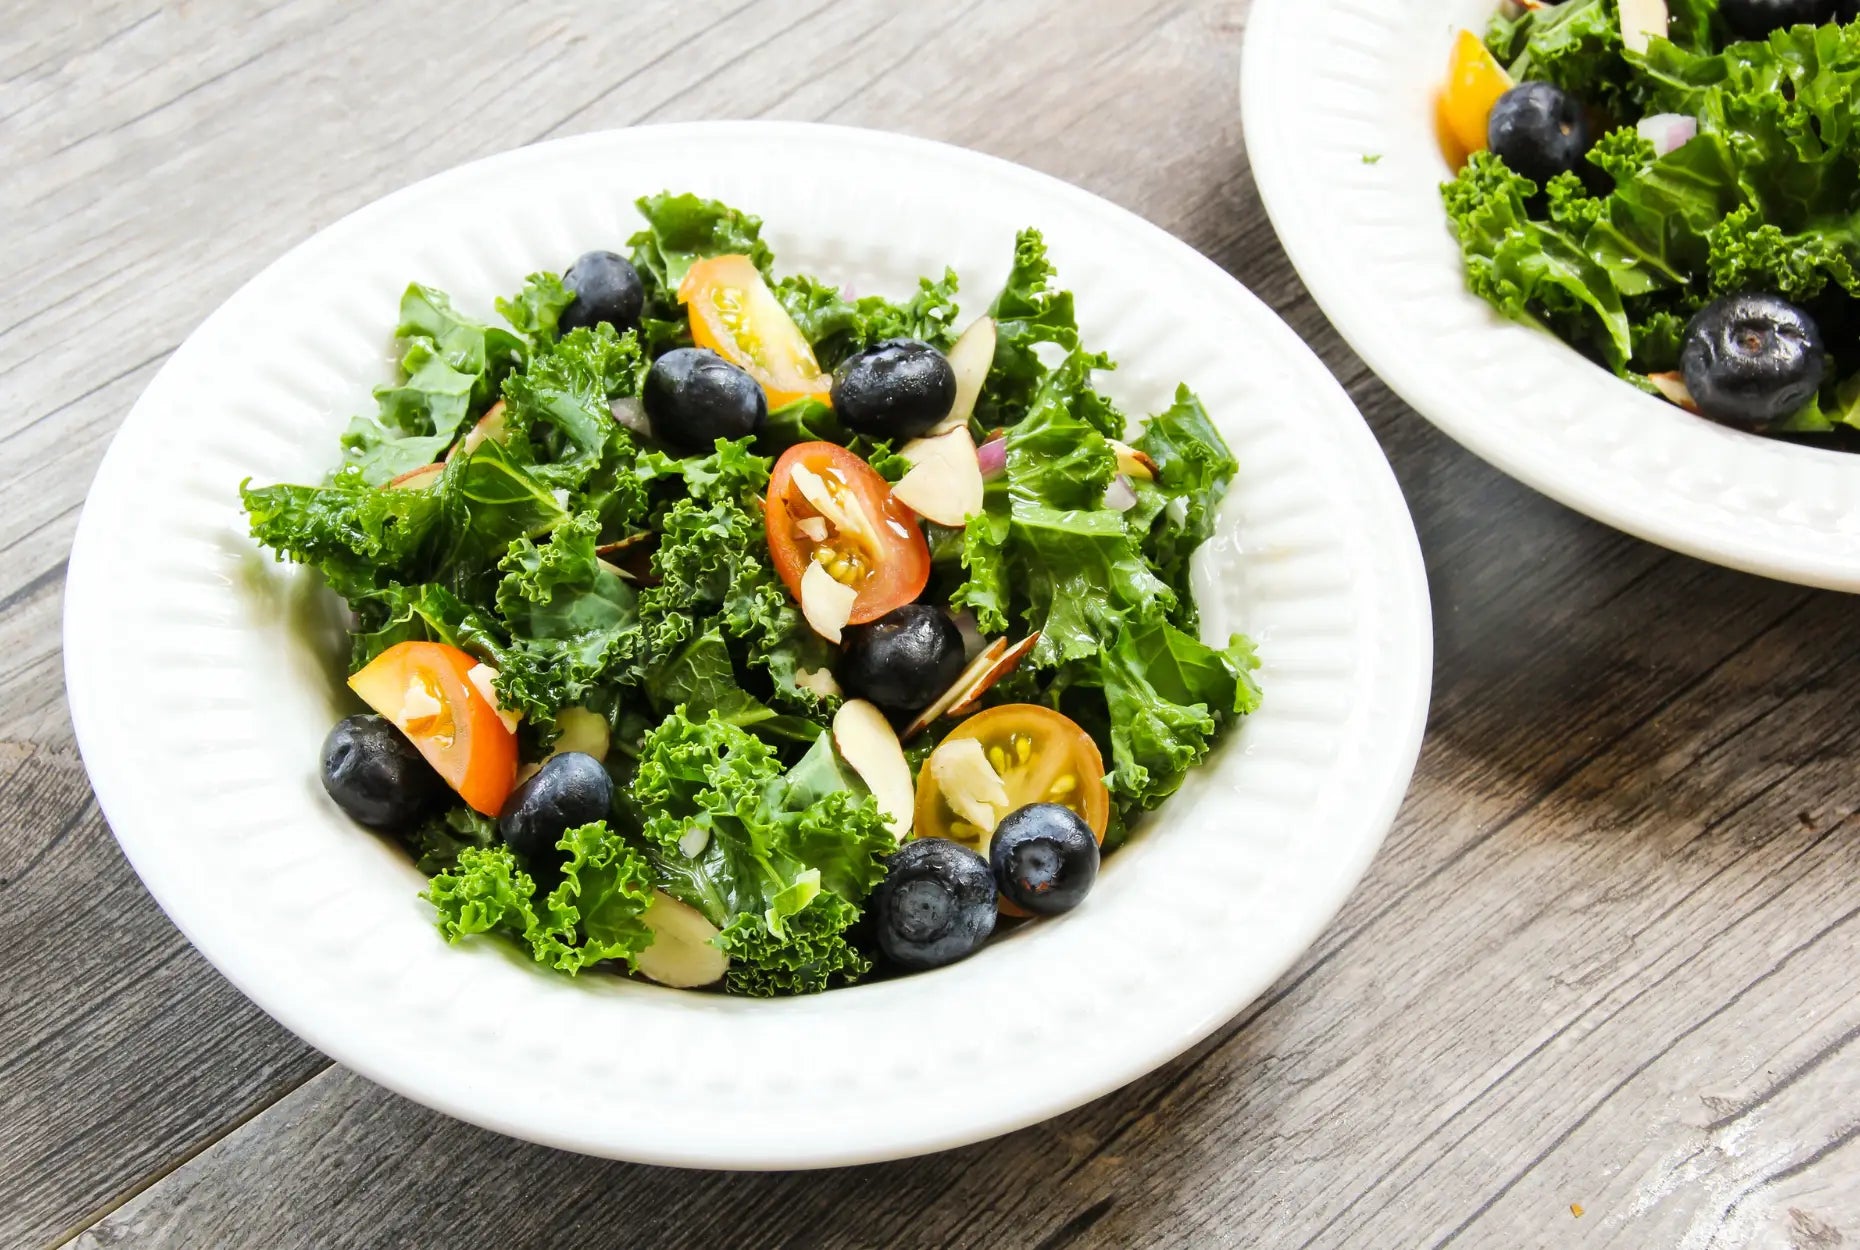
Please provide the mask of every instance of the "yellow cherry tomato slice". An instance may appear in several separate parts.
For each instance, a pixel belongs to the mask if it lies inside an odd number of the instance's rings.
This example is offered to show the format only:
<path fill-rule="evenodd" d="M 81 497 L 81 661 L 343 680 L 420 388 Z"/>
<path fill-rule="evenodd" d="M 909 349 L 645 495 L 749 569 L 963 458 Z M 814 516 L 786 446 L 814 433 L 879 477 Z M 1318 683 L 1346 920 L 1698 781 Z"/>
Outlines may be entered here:
<path fill-rule="evenodd" d="M 678 298 L 687 308 L 693 339 L 698 346 L 711 349 L 750 374 L 763 388 L 772 409 L 806 398 L 830 403 L 831 377 L 821 370 L 812 348 L 748 256 L 726 255 L 703 259 L 690 267 L 679 289 Z"/>
<path fill-rule="evenodd" d="M 1109 822 L 1110 803 L 1101 753 L 1091 736 L 1066 716 L 1039 704 L 1008 704 L 989 709 L 966 720 L 945 737 L 920 770 L 916 794 L 914 829 L 917 837 L 945 837 L 968 845 L 987 857 L 989 834 L 953 807 L 939 780 L 936 755 L 965 740 L 979 743 L 1008 800 L 1005 806 L 994 805 L 996 821 L 1022 806 L 1045 802 L 1062 804 L 1081 816 L 1101 843 Z"/>
<path fill-rule="evenodd" d="M 1463 164 L 1469 154 L 1486 148 L 1488 120 L 1493 106 L 1514 84 L 1477 35 L 1462 29 L 1456 38 L 1450 55 L 1447 79 L 1437 99 L 1437 122 L 1446 156 L 1455 167 Z"/>

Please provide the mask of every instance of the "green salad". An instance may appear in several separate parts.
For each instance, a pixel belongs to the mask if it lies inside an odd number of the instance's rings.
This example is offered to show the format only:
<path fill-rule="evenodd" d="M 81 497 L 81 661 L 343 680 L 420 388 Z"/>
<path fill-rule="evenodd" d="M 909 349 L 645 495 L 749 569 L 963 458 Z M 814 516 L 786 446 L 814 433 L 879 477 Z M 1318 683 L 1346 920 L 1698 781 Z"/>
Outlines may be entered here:
<path fill-rule="evenodd" d="M 818 992 L 882 971 L 931 969 L 968 956 L 1000 926 L 1075 908 L 1137 817 L 1165 801 L 1259 699 L 1248 640 L 1202 643 L 1189 569 L 1238 466 L 1200 403 L 1185 387 L 1165 411 L 1133 423 L 1093 383 L 1112 362 L 1081 344 L 1072 294 L 1056 288 L 1039 232 L 1018 235 L 1005 288 L 964 325 L 953 270 L 925 278 L 901 301 L 778 270 L 756 217 L 688 194 L 644 198 L 628 254 L 588 252 L 561 274 L 537 273 L 483 321 L 429 286 L 407 288 L 397 323 L 402 375 L 342 436 L 339 462 L 323 483 L 241 488 L 254 538 L 282 559 L 312 566 L 351 609 L 350 686 L 371 711 L 342 719 L 321 748 L 323 787 L 348 816 L 401 842 L 430 880 L 423 893 L 448 941 L 494 939 L 561 974 L 596 966 L 677 986 L 763 996 Z"/>
<path fill-rule="evenodd" d="M 1850 0 L 1565 0 L 1500 10 L 1480 40 L 1463 33 L 1439 102 L 1442 141 L 1463 168 L 1441 190 L 1471 289 L 1511 318 L 1542 325 L 1620 377 L 1691 411 L 1759 433 L 1810 438 L 1821 445 L 1860 450 L 1860 115 L 1860 24 Z"/>

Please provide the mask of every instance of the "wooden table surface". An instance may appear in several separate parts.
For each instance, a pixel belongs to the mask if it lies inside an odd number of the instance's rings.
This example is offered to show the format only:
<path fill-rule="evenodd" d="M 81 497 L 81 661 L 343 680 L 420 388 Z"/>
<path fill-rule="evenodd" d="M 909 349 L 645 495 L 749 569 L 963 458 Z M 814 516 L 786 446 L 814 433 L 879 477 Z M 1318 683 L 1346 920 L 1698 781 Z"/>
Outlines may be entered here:
<path fill-rule="evenodd" d="M 338 0 L 0 0 L 0 399 L 0 762 L 9 812 L 0 835 L 0 1245 L 166 1246 L 1123 1247 L 1830 1247 L 1860 1243 L 1860 785 L 1860 616 L 1851 600 L 1724 571 L 1612 533 L 1505 479 L 1436 433 L 1363 368 L 1301 288 L 1262 213 L 1243 150 L 1234 89 L 1247 5 L 1199 0 L 804 0 L 346 4 Z M 1414 787 L 1379 860 L 1337 920 L 1280 984 L 1207 1042 L 1118 1094 L 1001 1140 L 915 1161 L 817 1174 L 728 1175 L 641 1168 L 539 1149 L 446 1119 L 334 1066 L 247 1003 L 195 952 L 145 893 L 101 820 L 73 744 L 60 678 L 59 615 L 68 544 L 95 465 L 130 404 L 185 335 L 265 262 L 359 205 L 447 166 L 551 136 L 657 120 L 758 116 L 827 120 L 929 135 L 1033 165 L 1131 208 L 1199 247 L 1288 318 L 1350 389 L 1395 465 L 1426 549 L 1438 635 L 1433 714 Z"/>

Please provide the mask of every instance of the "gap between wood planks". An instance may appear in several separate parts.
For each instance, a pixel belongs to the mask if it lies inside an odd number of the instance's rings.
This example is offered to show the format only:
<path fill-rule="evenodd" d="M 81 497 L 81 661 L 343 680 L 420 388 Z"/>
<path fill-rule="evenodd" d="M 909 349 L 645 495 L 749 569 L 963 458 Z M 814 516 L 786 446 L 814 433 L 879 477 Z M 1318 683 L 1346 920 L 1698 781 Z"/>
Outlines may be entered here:
<path fill-rule="evenodd" d="M 276 1093 L 250 1107 L 207 1137 L 63 1230 L 46 1244 L 46 1250 L 56 1250 L 71 1243 L 115 1212 L 162 1182 L 168 1177 L 282 1102 L 313 1081 L 336 1068 L 336 1063 L 326 1060 L 322 1065 L 300 1079 L 280 1086 Z"/>

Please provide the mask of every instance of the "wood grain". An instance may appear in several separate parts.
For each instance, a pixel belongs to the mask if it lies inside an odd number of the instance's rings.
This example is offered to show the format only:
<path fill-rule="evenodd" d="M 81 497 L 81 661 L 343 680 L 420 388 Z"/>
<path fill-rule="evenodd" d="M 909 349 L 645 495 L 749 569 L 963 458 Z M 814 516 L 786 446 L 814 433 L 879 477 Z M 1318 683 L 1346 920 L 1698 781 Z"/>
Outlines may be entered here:
<path fill-rule="evenodd" d="M 0 832 L 0 1244 L 108 1246 L 551 1246 L 589 1242 L 683 1246 L 1833 1247 L 1860 1239 L 1860 829 L 1852 780 L 1860 753 L 1860 621 L 1848 600 L 1733 574 L 1659 551 L 1583 520 L 1494 473 L 1440 437 L 1365 372 L 1304 293 L 1271 234 L 1246 171 L 1233 90 L 1245 3 L 1015 0 L 888 4 L 877 0 L 345 5 L 332 1 L 50 4 L 0 3 L 0 139 L 9 155 L 0 279 L 0 776 L 14 816 Z M 1437 625 L 1436 699 L 1415 788 L 1373 872 L 1313 950 L 1257 1004 L 1198 1049 L 1114 1096 L 1002 1140 L 912 1162 L 808 1175 L 688 1174 L 565 1156 L 457 1124 L 335 1069 L 245 1004 L 160 916 L 107 836 L 85 784 L 62 702 L 57 630 L 65 552 L 92 470 L 126 407 L 187 331 L 265 261 L 344 213 L 429 172 L 535 139 L 616 125 L 717 116 L 773 116 L 880 126 L 962 143 L 1049 171 L 1136 210 L 1210 254 L 1310 339 L 1363 407 L 1408 494 L 1427 554 Z"/>

